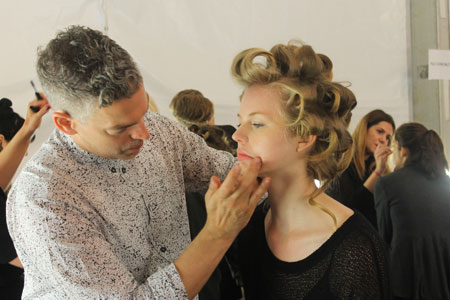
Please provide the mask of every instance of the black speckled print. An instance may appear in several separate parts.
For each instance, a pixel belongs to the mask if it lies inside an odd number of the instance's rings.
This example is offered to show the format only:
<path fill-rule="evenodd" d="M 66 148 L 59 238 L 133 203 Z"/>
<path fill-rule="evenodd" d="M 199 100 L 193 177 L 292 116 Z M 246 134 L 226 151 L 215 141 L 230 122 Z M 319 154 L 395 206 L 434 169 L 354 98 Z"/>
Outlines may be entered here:
<path fill-rule="evenodd" d="M 9 228 L 19 256 L 25 267 L 25 286 L 22 299 L 187 299 L 186 292 L 173 263 L 190 242 L 184 190 L 205 192 L 212 174 L 224 178 L 235 162 L 230 154 L 207 147 L 203 140 L 180 125 L 154 113 L 149 113 L 145 119 L 151 136 L 136 157 L 130 160 L 106 159 L 87 153 L 74 144 L 71 138 L 57 130 L 27 164 L 17 179 L 8 199 L 7 211 Z"/>

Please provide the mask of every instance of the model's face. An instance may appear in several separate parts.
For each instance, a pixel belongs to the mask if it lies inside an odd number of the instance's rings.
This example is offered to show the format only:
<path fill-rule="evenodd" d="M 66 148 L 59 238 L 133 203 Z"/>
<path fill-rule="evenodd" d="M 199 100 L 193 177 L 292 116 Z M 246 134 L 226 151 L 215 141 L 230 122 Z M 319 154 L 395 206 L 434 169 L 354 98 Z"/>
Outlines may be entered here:
<path fill-rule="evenodd" d="M 120 159 L 130 159 L 136 156 L 139 152 L 145 140 L 150 137 L 144 123 L 144 116 L 148 108 L 148 103 L 143 85 L 140 89 L 130 98 L 123 99 L 115 102 L 110 106 L 101 108 L 87 118 L 86 123 L 81 123 L 75 120 L 74 127 L 77 133 L 72 136 L 75 143 L 83 149 L 89 152 L 105 158 Z"/>
<path fill-rule="evenodd" d="M 374 154 L 375 150 L 379 144 L 385 145 L 389 145 L 389 143 L 392 137 L 393 131 L 393 127 L 389 122 L 382 121 L 368 128 L 366 138 L 366 150 L 368 154 Z"/>
<path fill-rule="evenodd" d="M 293 160 L 298 160 L 298 154 L 296 150 L 298 139 L 289 134 L 286 126 L 282 125 L 281 108 L 281 102 L 278 89 L 272 86 L 264 85 L 252 85 L 245 91 L 241 100 L 239 115 L 240 125 L 232 137 L 238 144 L 238 160 L 241 161 L 257 157 L 262 158 L 262 167 L 259 175 L 269 176 L 291 164 Z"/>

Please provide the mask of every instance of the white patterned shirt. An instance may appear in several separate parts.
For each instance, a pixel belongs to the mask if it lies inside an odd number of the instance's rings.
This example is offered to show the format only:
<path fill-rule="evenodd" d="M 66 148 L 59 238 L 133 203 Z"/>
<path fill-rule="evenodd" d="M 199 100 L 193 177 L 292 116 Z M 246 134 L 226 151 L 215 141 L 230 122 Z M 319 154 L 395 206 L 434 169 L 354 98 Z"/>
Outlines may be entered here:
<path fill-rule="evenodd" d="M 182 126 L 155 113 L 149 113 L 146 117 L 146 124 L 151 137 L 145 141 L 140 153 L 132 160 L 107 159 L 85 152 L 72 141 L 71 137 L 56 129 L 49 139 L 26 165 L 17 179 L 8 197 L 7 212 L 8 226 L 19 257 L 25 268 L 25 284 L 22 299 L 187 299 L 185 288 L 173 263 L 189 244 L 190 238 L 184 190 L 205 192 L 211 176 L 216 175 L 223 179 L 236 161 L 229 153 L 208 148 L 202 138 L 190 132 Z"/>

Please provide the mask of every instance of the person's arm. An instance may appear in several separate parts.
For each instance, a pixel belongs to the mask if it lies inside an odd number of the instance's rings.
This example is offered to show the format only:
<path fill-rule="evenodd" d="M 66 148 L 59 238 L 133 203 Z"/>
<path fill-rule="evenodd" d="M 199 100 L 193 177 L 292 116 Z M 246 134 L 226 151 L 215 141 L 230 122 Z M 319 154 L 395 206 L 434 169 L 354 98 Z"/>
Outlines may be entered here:
<path fill-rule="evenodd" d="M 43 115 L 47 113 L 50 107 L 46 98 L 42 100 L 34 100 L 29 103 L 27 107 L 33 106 L 40 107 L 39 111 L 35 113 L 30 109 L 27 110 L 27 115 L 24 124 L 8 144 L 0 153 L 0 189 L 1 187 L 4 191 L 13 177 L 22 160 L 25 155 L 29 145 L 31 137 L 32 137 L 35 131 L 40 125 Z"/>
<path fill-rule="evenodd" d="M 387 159 L 388 157 L 392 152 L 388 146 L 387 145 L 379 144 L 376 149 L 374 155 L 374 156 L 376 163 L 376 168 L 366 180 L 364 183 L 364 187 L 373 194 L 374 187 L 379 177 L 381 177 L 385 172 L 387 165 Z"/>
<path fill-rule="evenodd" d="M 176 266 L 190 299 L 192 299 L 199 291 L 217 266 L 224 255 L 238 234 L 248 222 L 257 204 L 268 188 L 270 181 L 267 177 L 258 185 L 256 178 L 261 164 L 259 159 L 255 159 L 250 164 L 246 165 L 242 164 L 234 167 L 221 186 L 219 180 L 216 176 L 211 180 L 210 187 L 206 195 L 207 221 L 204 227 L 188 248 L 175 262 Z"/>
<path fill-rule="evenodd" d="M 8 222 L 14 242 L 32 283 L 45 275 L 44 285 L 38 288 L 42 294 L 48 293 L 57 298 L 69 296 L 79 299 L 109 298 L 122 299 L 193 299 L 217 265 L 239 230 L 246 224 L 259 198 L 267 190 L 268 182 L 257 185 L 256 176 L 258 167 L 255 163 L 249 170 L 244 169 L 244 177 L 232 172 L 219 189 L 217 184 L 212 183 L 207 196 L 207 204 L 208 218 L 205 226 L 193 242 L 179 257 L 174 263 L 169 263 L 150 274 L 143 282 L 138 282 L 129 270 L 130 266 L 115 254 L 113 247 L 103 233 L 104 220 L 92 208 L 89 201 L 80 194 L 77 185 L 70 182 L 55 178 L 52 184 L 57 184 L 56 190 L 64 190 L 57 199 L 30 197 L 39 186 L 38 178 L 35 185 L 27 181 L 18 181 L 8 201 Z M 72 195 L 78 195 L 75 203 L 64 201 Z M 145 271 L 148 261 L 140 267 Z"/>

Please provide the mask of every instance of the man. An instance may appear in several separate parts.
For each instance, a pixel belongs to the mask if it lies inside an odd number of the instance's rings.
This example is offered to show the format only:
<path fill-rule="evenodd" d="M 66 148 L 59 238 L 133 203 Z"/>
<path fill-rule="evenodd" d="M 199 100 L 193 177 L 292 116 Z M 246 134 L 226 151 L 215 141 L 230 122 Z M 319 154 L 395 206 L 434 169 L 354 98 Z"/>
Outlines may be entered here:
<path fill-rule="evenodd" d="M 257 158 L 248 166 L 235 166 L 221 185 L 218 177 L 210 177 L 215 174 L 223 179 L 234 163 L 233 156 L 207 147 L 203 140 L 180 126 L 155 113 L 147 113 L 148 104 L 141 76 L 130 55 L 112 40 L 101 33 L 84 27 L 74 26 L 58 34 L 38 55 L 37 71 L 45 92 L 54 111 L 53 120 L 57 128 L 49 139 L 29 162 L 17 179 L 8 200 L 8 225 L 19 256 L 25 268 L 24 299 L 192 299 L 202 287 L 238 233 L 247 222 L 258 200 L 268 188 L 269 179 L 257 184 L 256 175 L 261 163 Z M 206 195 L 208 219 L 203 229 L 190 245 L 184 190 L 205 191 L 209 184 L 210 189 Z"/>

